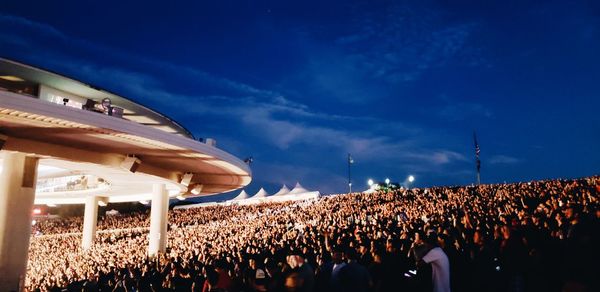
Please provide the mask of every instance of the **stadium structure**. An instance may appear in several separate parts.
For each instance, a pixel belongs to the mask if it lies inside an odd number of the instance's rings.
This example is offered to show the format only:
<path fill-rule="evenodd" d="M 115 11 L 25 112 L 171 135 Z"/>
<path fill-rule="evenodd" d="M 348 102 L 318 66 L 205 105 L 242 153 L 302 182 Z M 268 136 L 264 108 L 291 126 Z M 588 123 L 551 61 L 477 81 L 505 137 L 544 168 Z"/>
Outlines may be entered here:
<path fill-rule="evenodd" d="M 251 183 L 251 172 L 249 166 L 238 158 L 216 147 L 214 139 L 195 139 L 189 131 L 168 117 L 129 99 L 54 73 L 10 60 L 0 58 L 0 158 L 1 162 L 0 191 L 0 291 L 12 290 L 24 279 L 29 243 L 32 209 L 35 203 L 51 206 L 62 204 L 85 204 L 82 248 L 87 249 L 92 245 L 96 232 L 98 206 L 111 202 L 151 201 L 151 222 L 148 253 L 152 255 L 165 250 L 167 229 L 167 212 L 170 199 L 183 199 L 196 196 L 205 196 L 239 189 Z"/>

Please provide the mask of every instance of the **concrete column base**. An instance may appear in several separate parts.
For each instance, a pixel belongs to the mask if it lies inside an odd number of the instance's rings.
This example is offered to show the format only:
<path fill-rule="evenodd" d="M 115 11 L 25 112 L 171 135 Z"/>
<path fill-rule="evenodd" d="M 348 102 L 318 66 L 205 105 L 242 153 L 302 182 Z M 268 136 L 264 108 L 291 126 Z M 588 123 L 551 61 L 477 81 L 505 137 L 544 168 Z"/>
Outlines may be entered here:
<path fill-rule="evenodd" d="M 3 167 L 0 177 L 0 291 L 22 291 L 25 278 L 28 255 L 28 251 L 31 232 L 32 212 L 35 194 L 35 187 L 37 180 L 37 172 L 38 158 L 28 157 L 23 153 L 2 151 Z"/>
<path fill-rule="evenodd" d="M 96 237 L 97 224 L 98 208 L 99 197 L 95 196 L 91 196 L 86 198 L 84 218 L 83 226 L 82 247 L 83 250 L 87 250 L 92 246 L 94 241 Z"/>
<path fill-rule="evenodd" d="M 151 205 L 150 228 L 148 254 L 150 256 L 154 256 L 160 253 L 164 253 L 166 249 L 167 233 L 167 224 L 169 200 L 168 194 L 164 184 L 154 184 Z"/>

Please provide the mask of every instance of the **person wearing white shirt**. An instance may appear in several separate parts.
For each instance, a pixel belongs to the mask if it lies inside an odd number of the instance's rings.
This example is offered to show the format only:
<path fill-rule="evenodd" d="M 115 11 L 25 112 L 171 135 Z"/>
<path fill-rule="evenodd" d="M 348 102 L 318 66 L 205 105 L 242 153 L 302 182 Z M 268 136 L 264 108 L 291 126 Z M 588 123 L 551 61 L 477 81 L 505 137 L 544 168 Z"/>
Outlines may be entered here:
<path fill-rule="evenodd" d="M 449 260 L 443 249 L 437 246 L 437 235 L 434 231 L 429 231 L 425 239 L 426 244 L 430 247 L 429 251 L 423 256 L 421 260 L 426 263 L 431 265 L 432 272 L 433 292 L 451 292 L 450 283 L 450 265 Z"/>

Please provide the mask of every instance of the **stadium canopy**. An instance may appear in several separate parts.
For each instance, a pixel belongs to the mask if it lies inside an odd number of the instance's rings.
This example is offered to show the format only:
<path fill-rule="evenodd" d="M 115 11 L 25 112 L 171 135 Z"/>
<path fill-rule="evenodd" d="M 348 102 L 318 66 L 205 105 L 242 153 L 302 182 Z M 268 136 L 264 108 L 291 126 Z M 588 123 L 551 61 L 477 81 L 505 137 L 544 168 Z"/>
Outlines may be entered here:
<path fill-rule="evenodd" d="M 190 132 L 167 116 L 124 97 L 46 70 L 0 58 L 0 256 L 0 271 L 5 271 L 0 282 L 0 291 L 14 290 L 26 268 L 33 205 L 85 204 L 82 243 L 84 251 L 93 244 L 96 233 L 98 205 L 114 202 L 152 201 L 148 254 L 153 256 L 166 250 L 167 211 L 170 199 L 212 195 L 239 189 L 251 182 L 251 172 L 248 164 L 217 147 L 213 139 L 196 140 Z"/>
<path fill-rule="evenodd" d="M 183 198 L 216 194 L 236 190 L 250 183 L 252 175 L 247 164 L 230 154 L 216 147 L 215 141 L 211 139 L 198 140 L 186 129 L 168 117 L 131 100 L 90 85 L 41 69 L 9 60 L 0 58 L 0 130 L 3 153 L 18 152 L 36 158 L 39 164 L 34 204 L 83 204 L 89 196 L 98 196 L 103 203 L 151 200 L 154 183 L 164 184 L 169 196 Z"/>

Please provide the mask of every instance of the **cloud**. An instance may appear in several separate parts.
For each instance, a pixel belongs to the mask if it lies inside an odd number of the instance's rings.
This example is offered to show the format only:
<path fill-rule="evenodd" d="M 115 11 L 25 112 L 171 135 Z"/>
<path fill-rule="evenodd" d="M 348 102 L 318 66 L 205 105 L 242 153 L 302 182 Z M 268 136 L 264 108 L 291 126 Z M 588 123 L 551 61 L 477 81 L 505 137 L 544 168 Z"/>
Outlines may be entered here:
<path fill-rule="evenodd" d="M 20 46 L 20 47 L 24 47 L 28 45 L 28 43 L 26 39 L 20 36 L 14 35 L 4 35 L 0 34 L 0 44 L 4 43 L 4 44 Z"/>
<path fill-rule="evenodd" d="M 490 156 L 489 163 L 492 164 L 516 164 L 521 162 L 521 160 L 517 158 L 505 155 L 495 155 L 491 157 Z"/>
<path fill-rule="evenodd" d="M 477 66 L 485 63 L 480 49 L 470 41 L 472 37 L 480 28 L 480 23 L 473 21 L 447 23 L 443 14 L 435 5 L 394 3 L 382 5 L 365 5 L 355 9 L 342 33 L 323 36 L 320 28 L 308 28 L 306 32 L 297 36 L 303 45 L 302 51 L 297 54 L 308 61 L 293 72 L 297 75 L 286 78 L 284 84 L 304 88 L 311 95 L 305 98 L 335 100 L 343 105 L 358 105 L 363 106 L 396 99 L 409 87 L 422 78 L 429 70 L 457 64 L 461 66 Z"/>
<path fill-rule="evenodd" d="M 444 66 L 451 60 L 459 60 L 463 61 L 473 59 L 480 60 L 480 55 L 478 49 L 468 43 L 469 38 L 478 28 L 478 23 L 474 22 L 457 23 L 449 25 L 443 21 L 442 14 L 433 7 L 424 7 L 417 5 L 408 6 L 403 4 L 398 4 L 381 11 L 369 13 L 362 12 L 355 24 L 353 33 L 337 38 L 336 43 L 347 52 L 355 56 L 355 66 L 369 72 L 370 76 L 392 84 L 416 81 L 428 68 Z"/>
<path fill-rule="evenodd" d="M 13 26 L 21 28 L 26 28 L 35 31 L 39 32 L 47 36 L 56 38 L 64 40 L 67 39 L 67 36 L 52 26 L 43 23 L 32 21 L 26 18 L 10 15 L 0 13 L 0 23 L 9 26 Z"/>
<path fill-rule="evenodd" d="M 492 110 L 482 105 L 483 104 L 473 103 L 458 102 L 450 104 L 441 107 L 437 112 L 437 114 L 444 119 L 453 121 L 462 120 L 472 116 L 479 117 L 491 118 L 493 115 Z"/>
<path fill-rule="evenodd" d="M 468 161 L 464 155 L 454 151 L 441 149 L 435 149 L 433 150 L 425 151 L 421 153 L 411 153 L 405 154 L 409 157 L 414 159 L 418 161 L 426 162 L 430 165 L 437 166 L 441 166 L 455 162 L 461 162 Z"/>

